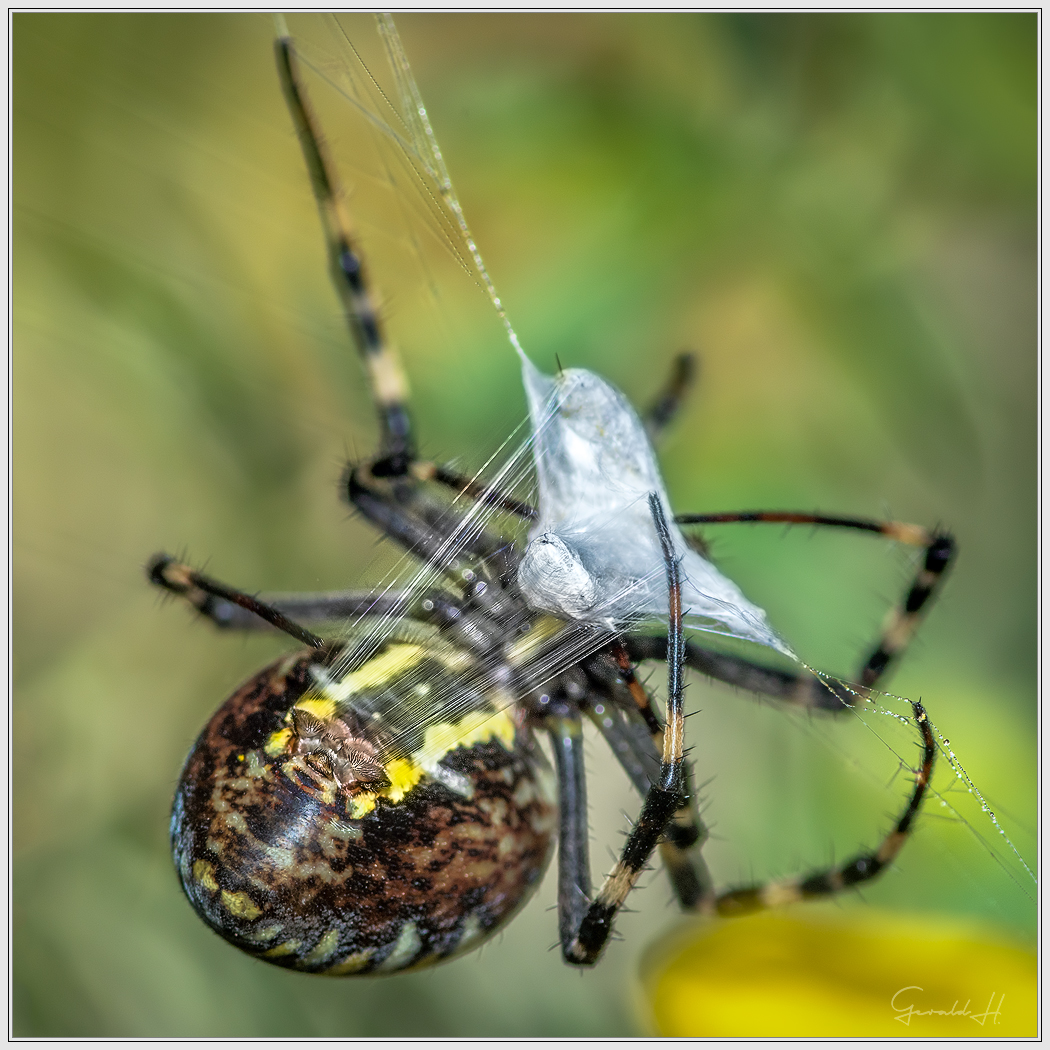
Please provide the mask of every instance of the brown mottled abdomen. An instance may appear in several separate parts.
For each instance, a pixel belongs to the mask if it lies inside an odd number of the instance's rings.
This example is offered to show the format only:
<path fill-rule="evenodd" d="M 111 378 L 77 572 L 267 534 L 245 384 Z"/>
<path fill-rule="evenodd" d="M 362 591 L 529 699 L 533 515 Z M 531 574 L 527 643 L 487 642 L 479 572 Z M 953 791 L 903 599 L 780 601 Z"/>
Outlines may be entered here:
<path fill-rule="evenodd" d="M 290 708 L 312 684 L 308 668 L 315 655 L 308 652 L 285 657 L 249 680 L 222 706 L 203 731 L 186 762 L 175 797 L 171 829 L 174 858 L 187 897 L 210 926 L 240 948 L 282 966 L 332 974 L 390 972 L 435 962 L 475 946 L 511 917 L 539 881 L 551 852 L 556 816 L 547 766 L 526 732 L 515 732 L 513 745 L 495 738 L 450 751 L 441 765 L 462 775 L 474 790 L 468 799 L 426 775 L 397 802 L 379 796 L 372 811 L 355 820 L 343 793 L 319 791 L 302 772 L 303 760 L 267 754 L 266 745 L 286 723 Z"/>

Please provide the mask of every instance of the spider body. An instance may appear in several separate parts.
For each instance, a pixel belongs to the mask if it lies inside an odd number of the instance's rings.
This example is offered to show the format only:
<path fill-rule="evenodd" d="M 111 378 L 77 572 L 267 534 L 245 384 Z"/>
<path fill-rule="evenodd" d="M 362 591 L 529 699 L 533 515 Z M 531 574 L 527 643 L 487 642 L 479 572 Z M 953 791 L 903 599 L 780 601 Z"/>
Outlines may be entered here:
<path fill-rule="evenodd" d="M 316 761 L 328 748 L 304 752 L 294 727 L 304 712 L 325 715 L 335 705 L 316 685 L 340 650 L 321 663 L 310 649 L 280 659 L 247 681 L 228 699 L 205 728 L 186 762 L 176 794 L 171 831 L 176 865 L 186 894 L 207 923 L 231 942 L 278 965 L 331 974 L 390 972 L 444 959 L 476 945 L 511 917 L 539 880 L 550 858 L 556 820 L 553 777 L 529 727 L 446 670 L 449 648 L 393 644 L 345 675 L 369 684 L 356 692 L 352 719 L 357 740 L 377 751 L 398 731 L 397 714 L 405 709 L 403 689 L 418 691 L 419 684 L 474 695 L 474 701 L 456 722 L 433 722 L 406 739 L 403 756 L 387 761 L 382 776 L 347 783 L 332 760 Z"/>
<path fill-rule="evenodd" d="M 407 590 L 254 597 L 160 554 L 150 562 L 148 577 L 226 629 L 277 628 L 309 647 L 270 665 L 236 690 L 205 727 L 182 770 L 171 823 L 174 858 L 185 892 L 203 920 L 232 943 L 277 965 L 332 974 L 392 972 L 439 961 L 471 948 L 508 921 L 539 881 L 558 838 L 558 919 L 563 958 L 572 965 L 593 966 L 607 945 L 617 912 L 656 849 L 681 906 L 729 916 L 835 892 L 873 878 L 893 860 L 911 829 L 932 772 L 936 746 L 923 708 L 911 704 L 922 750 L 914 784 L 900 817 L 878 846 L 827 870 L 718 892 L 701 853 L 706 837 L 684 753 L 684 675 L 687 668 L 794 706 L 839 713 L 861 702 L 906 646 L 955 552 L 951 537 L 906 524 L 778 511 L 673 517 L 650 446 L 678 405 L 692 370 L 681 358 L 666 389 L 643 418 L 601 377 L 576 368 L 545 378 L 523 357 L 540 500 L 535 508 L 501 489 L 417 458 L 401 370 L 383 336 L 320 134 L 303 92 L 291 39 L 277 40 L 278 69 L 319 206 L 333 277 L 368 376 L 381 430 L 377 454 L 346 469 L 342 494 L 357 511 L 425 567 Z M 926 548 L 919 574 L 851 684 L 701 645 L 685 629 L 694 626 L 791 655 L 758 610 L 692 546 L 676 526 L 741 521 L 809 523 L 860 530 Z M 644 801 L 618 861 L 595 894 L 591 888 L 582 726 L 592 721 Z M 634 671 L 647 659 L 667 664 L 666 708 L 661 714 Z M 434 184 L 452 194 L 413 81 L 401 85 L 439 162 Z M 409 75 L 392 23 L 380 21 L 401 77 Z M 327 640 L 304 625 L 342 623 L 339 641 Z M 552 771 L 535 741 L 546 735 L 554 761 Z"/>

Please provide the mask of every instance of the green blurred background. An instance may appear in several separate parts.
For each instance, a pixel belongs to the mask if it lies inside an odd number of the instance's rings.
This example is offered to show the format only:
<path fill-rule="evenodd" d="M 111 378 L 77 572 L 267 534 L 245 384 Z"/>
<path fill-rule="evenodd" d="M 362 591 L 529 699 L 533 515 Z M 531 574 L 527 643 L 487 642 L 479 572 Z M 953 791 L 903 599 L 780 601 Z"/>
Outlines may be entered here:
<path fill-rule="evenodd" d="M 248 959 L 208 932 L 182 898 L 167 854 L 168 807 L 181 760 L 203 722 L 241 679 L 285 647 L 279 638 L 224 637 L 150 591 L 140 567 L 155 549 L 183 554 L 246 589 L 322 589 L 377 579 L 392 558 L 337 500 L 336 483 L 344 456 L 370 450 L 373 418 L 330 291 L 314 207 L 271 63 L 272 21 L 253 15 L 14 15 L 14 618 L 13 807 L 15 1034 L 43 1036 L 627 1035 L 637 1030 L 628 994 L 641 950 L 677 920 L 663 875 L 650 875 L 597 970 L 569 972 L 555 950 L 554 877 L 500 937 L 466 959 L 415 976 L 338 982 L 294 974 Z M 961 543 L 960 563 L 890 688 L 922 700 L 1022 851 L 1034 857 L 1036 742 L 1036 15 L 1027 14 L 403 16 L 398 23 L 465 210 L 524 344 L 538 363 L 593 366 L 645 402 L 684 346 L 701 352 L 701 382 L 662 451 L 669 491 L 680 510 L 817 509 L 951 526 Z M 875 839 L 907 792 L 894 756 L 860 726 L 795 718 L 727 690 L 694 683 L 688 727 L 715 834 L 710 860 L 721 881 L 811 868 Z M 349 106 L 324 110 L 390 326 L 403 352 L 425 453 L 479 464 L 526 414 L 516 368 L 487 302 L 431 235 L 396 230 L 388 219 L 391 181 L 365 171 Z M 862 536 L 728 526 L 710 534 L 716 559 L 810 662 L 846 674 L 912 571 L 908 554 Z M 973 806 L 968 825 L 929 812 L 892 873 L 843 906 L 978 916 L 1023 941 L 1034 936 L 1034 888 L 1003 869 L 1009 849 Z M 639 804 L 597 740 L 590 744 L 594 866 L 603 867 Z"/>

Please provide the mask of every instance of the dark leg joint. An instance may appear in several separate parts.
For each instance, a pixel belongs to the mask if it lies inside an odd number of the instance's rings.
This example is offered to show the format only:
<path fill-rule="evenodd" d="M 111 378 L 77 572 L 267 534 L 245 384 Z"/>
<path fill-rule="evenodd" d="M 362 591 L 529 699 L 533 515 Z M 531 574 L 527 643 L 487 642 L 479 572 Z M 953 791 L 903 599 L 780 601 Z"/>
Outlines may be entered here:
<path fill-rule="evenodd" d="M 851 886 L 866 881 L 875 877 L 881 872 L 884 866 L 875 855 L 868 854 L 857 858 L 847 864 L 841 869 L 840 877 L 844 886 Z"/>
<path fill-rule="evenodd" d="M 565 948 L 563 955 L 566 961 L 575 966 L 594 966 L 612 931 L 612 920 L 616 910 L 615 906 L 593 904 L 582 920 L 577 938 Z"/>
<path fill-rule="evenodd" d="M 867 687 L 872 686 L 880 679 L 894 655 L 881 646 L 872 653 L 864 667 L 860 676 L 860 684 Z"/>
<path fill-rule="evenodd" d="M 944 533 L 935 536 L 926 553 L 925 567 L 927 571 L 937 574 L 942 573 L 951 561 L 956 553 L 956 544 L 954 538 L 949 534 Z"/>
<path fill-rule="evenodd" d="M 665 839 L 681 850 L 686 850 L 695 845 L 700 838 L 700 830 L 695 824 L 683 825 L 672 821 L 665 830 Z"/>
<path fill-rule="evenodd" d="M 408 475 L 414 457 L 408 447 L 391 450 L 370 464 L 370 472 L 374 478 L 403 478 Z"/>

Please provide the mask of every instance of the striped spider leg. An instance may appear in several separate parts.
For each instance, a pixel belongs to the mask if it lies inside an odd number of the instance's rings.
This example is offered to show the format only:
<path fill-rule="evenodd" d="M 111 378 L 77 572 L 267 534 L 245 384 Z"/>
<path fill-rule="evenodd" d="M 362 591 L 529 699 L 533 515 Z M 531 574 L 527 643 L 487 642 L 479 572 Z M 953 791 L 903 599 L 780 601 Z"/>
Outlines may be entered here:
<path fill-rule="evenodd" d="M 901 656 L 914 635 L 931 599 L 942 585 L 957 552 L 955 540 L 951 534 L 942 530 L 931 531 L 914 524 L 790 511 L 748 511 L 726 513 L 677 515 L 674 521 L 680 525 L 722 524 L 739 522 L 801 524 L 854 530 L 884 536 L 896 542 L 923 549 L 922 563 L 899 605 L 889 611 L 881 635 L 857 673 L 856 682 L 862 688 L 874 687 Z M 826 706 L 814 697 L 811 706 Z M 803 696 L 798 702 L 808 703 Z"/>
<path fill-rule="evenodd" d="M 678 561 L 659 499 L 654 493 L 648 501 L 663 552 L 667 576 L 669 610 L 667 643 L 668 691 L 659 776 L 646 793 L 642 810 L 629 835 L 620 858 L 593 901 L 578 898 L 566 909 L 560 893 L 562 944 L 565 960 L 577 965 L 594 965 L 612 932 L 612 922 L 664 832 L 686 802 L 684 768 L 684 634 Z M 558 770 L 563 783 L 567 775 L 578 774 L 561 761 Z M 585 813 L 574 815 L 577 821 L 583 821 L 585 835 Z M 581 871 L 576 874 L 577 881 L 588 877 Z M 559 873 L 563 878 L 566 874 L 563 868 Z"/>
<path fill-rule="evenodd" d="M 715 892 L 700 857 L 687 857 L 689 819 L 687 769 L 684 757 L 684 676 L 687 646 L 682 625 L 681 584 L 673 543 L 658 499 L 653 495 L 650 505 L 665 556 L 669 601 L 668 632 L 665 643 L 668 678 L 667 714 L 662 733 L 653 733 L 662 745 L 659 772 L 646 791 L 641 815 L 632 828 L 621 855 L 593 900 L 589 898 L 589 872 L 586 853 L 586 820 L 581 738 L 576 724 L 568 723 L 553 733 L 562 803 L 573 807 L 561 816 L 562 829 L 575 846 L 560 861 L 559 923 L 564 957 L 572 964 L 587 966 L 596 963 L 611 933 L 613 920 L 662 837 L 664 857 L 681 905 L 701 912 L 734 918 L 761 909 L 833 894 L 875 878 L 896 857 L 908 836 L 928 786 L 936 754 L 935 740 L 922 705 L 912 701 L 913 716 L 922 736 L 922 758 L 913 789 L 900 818 L 875 850 L 857 855 L 841 865 L 804 876 Z M 692 824 L 693 837 L 699 844 L 702 825 Z"/>

